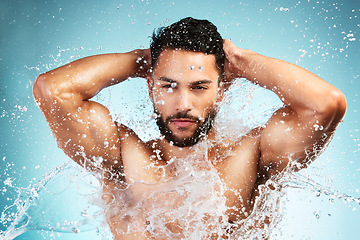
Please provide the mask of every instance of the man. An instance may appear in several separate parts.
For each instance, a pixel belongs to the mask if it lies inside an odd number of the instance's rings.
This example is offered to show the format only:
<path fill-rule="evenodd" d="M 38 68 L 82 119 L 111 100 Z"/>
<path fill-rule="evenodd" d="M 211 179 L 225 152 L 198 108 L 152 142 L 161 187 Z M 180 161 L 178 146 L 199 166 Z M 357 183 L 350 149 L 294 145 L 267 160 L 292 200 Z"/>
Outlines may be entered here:
<path fill-rule="evenodd" d="M 192 155 L 191 164 L 207 161 L 211 167 L 198 166 L 198 171 L 215 172 L 225 190 L 216 190 L 225 198 L 226 214 L 216 219 L 222 224 L 206 225 L 208 234 L 197 238 L 214 239 L 231 237 L 231 230 L 223 222 L 236 223 L 244 219 L 251 213 L 259 186 L 285 169 L 291 163 L 298 169 L 307 165 L 329 141 L 346 111 L 346 99 L 338 89 L 306 70 L 287 62 L 263 56 L 252 51 L 238 48 L 231 41 L 222 39 L 215 26 L 208 21 L 186 18 L 154 33 L 150 50 L 136 50 L 127 53 L 98 55 L 81 59 L 41 75 L 36 80 L 33 91 L 35 99 L 46 118 L 60 148 L 77 163 L 89 169 L 102 173 L 100 180 L 104 183 L 104 201 L 108 204 L 107 219 L 115 239 L 167 239 L 171 238 L 192 239 L 188 222 L 205 225 L 212 215 L 205 212 L 198 221 L 186 219 L 186 214 L 171 219 L 165 211 L 163 229 L 157 228 L 157 221 L 151 219 L 149 212 L 162 206 L 169 211 L 176 211 L 192 190 L 183 195 L 164 191 L 183 176 L 178 163 Z M 276 93 L 285 105 L 275 112 L 265 126 L 257 128 L 238 138 L 216 142 L 217 133 L 212 124 L 224 92 L 234 79 L 241 77 Z M 89 100 L 104 88 L 133 77 L 146 78 L 156 118 L 162 137 L 148 142 L 142 142 L 134 131 L 121 124 L 113 122 L 109 112 L 103 105 Z M 222 225 L 223 232 L 215 231 L 216 225 Z M 205 145 L 200 152 L 197 146 Z M 155 198 L 152 192 L 160 192 Z"/>

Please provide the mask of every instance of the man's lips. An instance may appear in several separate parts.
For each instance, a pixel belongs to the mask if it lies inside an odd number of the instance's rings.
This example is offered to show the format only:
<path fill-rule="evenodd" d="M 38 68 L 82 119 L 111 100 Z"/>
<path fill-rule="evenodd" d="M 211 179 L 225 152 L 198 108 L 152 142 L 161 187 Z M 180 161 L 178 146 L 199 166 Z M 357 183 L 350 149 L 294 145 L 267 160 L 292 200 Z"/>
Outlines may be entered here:
<path fill-rule="evenodd" d="M 185 127 L 188 127 L 196 123 L 196 121 L 191 119 L 183 118 L 179 118 L 181 119 L 173 119 L 169 121 L 174 124 L 176 126 L 181 128 Z"/>

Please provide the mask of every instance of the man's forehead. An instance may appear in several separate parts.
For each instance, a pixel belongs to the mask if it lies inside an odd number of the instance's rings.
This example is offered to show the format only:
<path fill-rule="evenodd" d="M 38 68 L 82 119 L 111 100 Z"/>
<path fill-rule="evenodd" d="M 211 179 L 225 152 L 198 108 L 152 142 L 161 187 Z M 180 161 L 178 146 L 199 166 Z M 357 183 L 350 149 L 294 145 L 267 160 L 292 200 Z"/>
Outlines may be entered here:
<path fill-rule="evenodd" d="M 164 49 L 160 55 L 156 65 L 154 67 L 153 72 L 155 76 L 160 77 L 165 76 L 169 78 L 175 79 L 184 75 L 191 76 L 199 78 L 214 79 L 218 79 L 219 75 L 215 60 L 215 56 L 207 54 L 200 52 L 195 52 L 186 50 L 176 49 Z"/>
<path fill-rule="evenodd" d="M 160 53 L 158 61 L 157 60 L 157 65 L 165 63 L 170 64 L 174 63 L 179 64 L 183 63 L 189 67 L 192 65 L 196 65 L 196 63 L 200 63 L 203 65 L 207 65 L 216 67 L 216 60 L 215 55 L 211 54 L 207 54 L 202 52 L 198 52 L 180 49 L 172 49 L 166 48 Z M 183 60 L 187 60 L 183 62 L 180 61 Z"/>

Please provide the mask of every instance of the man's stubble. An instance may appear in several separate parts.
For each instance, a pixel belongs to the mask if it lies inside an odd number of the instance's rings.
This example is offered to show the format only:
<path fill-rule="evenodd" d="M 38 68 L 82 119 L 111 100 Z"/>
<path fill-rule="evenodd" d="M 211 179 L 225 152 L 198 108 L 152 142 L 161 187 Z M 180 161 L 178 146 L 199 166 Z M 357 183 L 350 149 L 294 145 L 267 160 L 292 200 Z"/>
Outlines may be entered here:
<path fill-rule="evenodd" d="M 161 134 L 167 141 L 175 146 L 180 147 L 189 147 L 194 145 L 197 143 L 207 135 L 211 129 L 215 118 L 217 113 L 217 109 L 213 106 L 202 123 L 199 118 L 190 115 L 186 112 L 179 112 L 175 115 L 171 115 L 164 121 L 162 116 L 160 112 L 154 106 L 154 111 L 156 115 L 156 122 L 159 128 Z M 179 118 L 184 118 L 189 119 L 194 121 L 198 126 L 194 133 L 190 137 L 184 138 L 180 138 L 174 135 L 170 129 L 169 129 L 168 125 L 172 119 L 176 119 Z"/>

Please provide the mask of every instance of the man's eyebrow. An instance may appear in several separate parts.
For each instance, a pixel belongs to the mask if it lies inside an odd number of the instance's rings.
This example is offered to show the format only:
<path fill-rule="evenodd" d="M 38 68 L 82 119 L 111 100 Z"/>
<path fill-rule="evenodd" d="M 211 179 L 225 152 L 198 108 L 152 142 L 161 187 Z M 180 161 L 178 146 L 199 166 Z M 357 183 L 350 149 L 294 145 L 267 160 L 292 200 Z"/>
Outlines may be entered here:
<path fill-rule="evenodd" d="M 202 80 L 195 81 L 190 83 L 190 85 L 195 85 L 208 84 L 212 84 L 213 82 L 212 80 L 204 79 Z M 157 80 L 162 81 L 164 81 L 170 83 L 177 83 L 179 82 L 175 80 L 167 77 L 161 77 Z"/>
<path fill-rule="evenodd" d="M 209 84 L 213 83 L 213 81 L 205 79 L 203 80 L 196 81 L 191 83 L 191 85 L 195 85 L 208 84 L 209 82 Z"/>
<path fill-rule="evenodd" d="M 160 77 L 158 80 L 167 82 L 172 83 L 177 83 L 177 81 L 169 78 L 167 77 Z"/>

